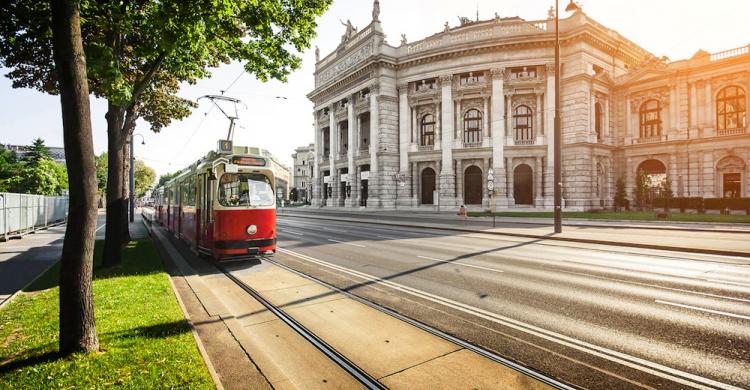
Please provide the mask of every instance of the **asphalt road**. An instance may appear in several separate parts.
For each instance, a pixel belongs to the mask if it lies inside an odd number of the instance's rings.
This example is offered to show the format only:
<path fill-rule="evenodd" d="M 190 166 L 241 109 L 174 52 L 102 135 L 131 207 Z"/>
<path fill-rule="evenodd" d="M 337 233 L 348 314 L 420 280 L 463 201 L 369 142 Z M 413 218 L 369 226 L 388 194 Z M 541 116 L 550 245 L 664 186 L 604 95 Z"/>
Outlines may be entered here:
<path fill-rule="evenodd" d="M 274 256 L 277 261 L 495 352 L 503 356 L 578 387 L 602 389 L 627 388 L 750 388 L 750 265 L 750 259 L 584 244 L 428 230 L 308 219 L 278 215 L 279 252 Z"/>

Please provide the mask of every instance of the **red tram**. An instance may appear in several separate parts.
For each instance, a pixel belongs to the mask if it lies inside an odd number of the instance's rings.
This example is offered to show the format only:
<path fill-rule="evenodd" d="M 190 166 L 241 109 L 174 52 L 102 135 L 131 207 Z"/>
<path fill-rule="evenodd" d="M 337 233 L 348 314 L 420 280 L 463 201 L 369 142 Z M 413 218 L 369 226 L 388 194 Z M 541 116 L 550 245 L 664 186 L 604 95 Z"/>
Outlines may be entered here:
<path fill-rule="evenodd" d="M 250 148 L 234 146 L 233 151 L 242 150 L 246 152 L 226 155 L 210 152 L 202 159 L 181 171 L 178 176 L 155 190 L 155 216 L 157 221 L 187 243 L 192 249 L 200 254 L 209 256 L 216 260 L 250 257 L 276 253 L 276 220 L 275 179 L 269 159 L 262 156 L 247 153 Z"/>

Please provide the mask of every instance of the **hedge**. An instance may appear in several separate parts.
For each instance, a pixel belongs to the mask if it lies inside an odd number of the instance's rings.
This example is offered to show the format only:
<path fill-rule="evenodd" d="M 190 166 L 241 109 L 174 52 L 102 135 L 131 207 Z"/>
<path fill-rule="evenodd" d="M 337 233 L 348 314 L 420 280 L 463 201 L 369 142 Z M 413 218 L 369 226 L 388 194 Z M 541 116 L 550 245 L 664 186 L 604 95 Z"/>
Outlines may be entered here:
<path fill-rule="evenodd" d="M 750 215 L 750 198 L 712 198 L 690 197 L 676 197 L 669 200 L 669 209 L 678 209 L 683 212 L 687 209 L 692 209 L 700 211 L 705 210 L 723 210 L 727 209 L 734 210 L 746 210 Z M 662 198 L 658 198 L 654 200 L 654 207 L 659 208 L 665 208 L 666 204 L 666 199 Z"/>

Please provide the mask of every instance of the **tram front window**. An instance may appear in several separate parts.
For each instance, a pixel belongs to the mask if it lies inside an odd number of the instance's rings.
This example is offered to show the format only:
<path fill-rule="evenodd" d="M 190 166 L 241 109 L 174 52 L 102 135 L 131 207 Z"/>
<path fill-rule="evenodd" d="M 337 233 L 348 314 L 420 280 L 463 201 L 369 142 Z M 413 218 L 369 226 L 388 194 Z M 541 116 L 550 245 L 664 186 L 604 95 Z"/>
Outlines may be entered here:
<path fill-rule="evenodd" d="M 265 175 L 256 173 L 226 173 L 221 176 L 219 184 L 219 193 L 218 200 L 221 205 L 226 207 L 241 206 L 272 206 L 275 202 L 274 194 L 270 180 Z"/>

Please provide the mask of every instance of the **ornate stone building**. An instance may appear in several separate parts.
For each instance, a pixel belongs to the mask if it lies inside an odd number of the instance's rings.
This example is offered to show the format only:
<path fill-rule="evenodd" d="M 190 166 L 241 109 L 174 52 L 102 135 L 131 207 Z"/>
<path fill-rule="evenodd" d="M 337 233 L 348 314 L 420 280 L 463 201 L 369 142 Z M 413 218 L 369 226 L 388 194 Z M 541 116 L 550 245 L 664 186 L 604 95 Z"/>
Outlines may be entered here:
<path fill-rule="evenodd" d="M 440 206 L 488 208 L 493 201 L 497 208 L 551 208 L 553 203 L 552 164 L 554 113 L 554 13 L 545 20 L 529 21 L 514 17 L 475 21 L 460 17 L 460 26 L 450 28 L 447 22 L 443 31 L 410 44 L 403 35 L 398 48 L 386 43 L 378 15 L 380 10 L 376 0 L 371 23 L 360 31 L 349 23 L 337 49 L 321 59 L 316 48 L 315 89 L 307 96 L 314 104 L 315 141 L 314 145 L 313 204 L 338 207 L 417 208 L 439 202 Z M 748 46 L 716 54 L 699 52 L 689 60 L 671 62 L 657 57 L 579 11 L 560 21 L 562 70 L 561 103 L 563 195 L 565 208 L 585 210 L 611 206 L 616 178 L 624 178 L 630 196 L 637 169 L 672 179 L 675 196 L 748 196 L 750 192 L 747 164 L 750 159 L 750 138 L 746 117 L 750 69 Z M 488 191 L 488 180 L 494 183 L 494 191 Z"/>
<path fill-rule="evenodd" d="M 314 152 L 315 148 L 314 144 L 309 144 L 309 145 L 296 148 L 294 154 L 292 154 L 293 164 L 293 180 L 292 187 L 297 190 L 297 200 L 301 202 L 309 202 L 312 189 L 312 182 L 315 156 Z"/>

